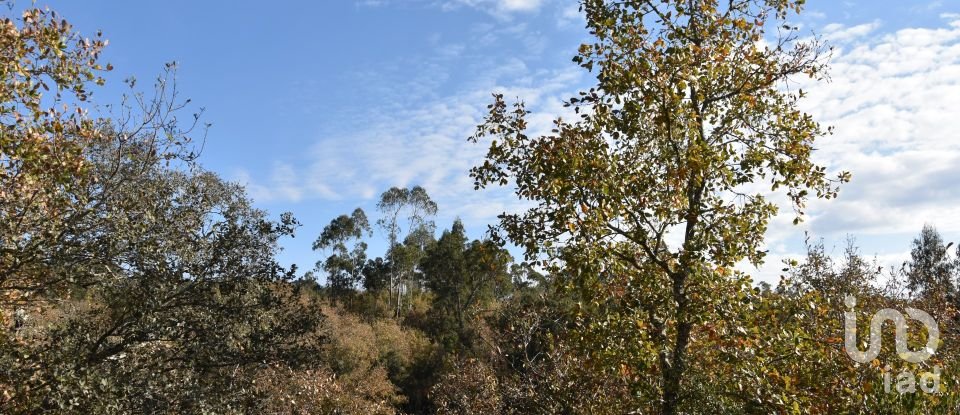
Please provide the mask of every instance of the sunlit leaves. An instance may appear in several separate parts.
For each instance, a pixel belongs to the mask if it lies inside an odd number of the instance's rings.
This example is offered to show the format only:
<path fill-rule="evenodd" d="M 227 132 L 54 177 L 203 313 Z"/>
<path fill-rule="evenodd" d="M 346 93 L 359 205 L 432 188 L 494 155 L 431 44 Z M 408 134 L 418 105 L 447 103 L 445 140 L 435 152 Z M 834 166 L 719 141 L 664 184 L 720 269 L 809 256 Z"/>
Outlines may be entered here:
<path fill-rule="evenodd" d="M 610 366 L 644 367 L 662 378 L 661 383 L 638 388 L 637 394 L 662 403 L 664 413 L 677 411 L 687 351 L 701 348 L 700 327 L 735 315 L 749 302 L 740 299 L 750 280 L 728 270 L 740 261 L 763 262 L 763 233 L 779 207 L 765 198 L 766 190 L 782 190 L 800 217 L 809 197 L 831 198 L 848 175 L 843 173 L 833 179 L 810 159 L 815 140 L 827 132 L 797 105 L 799 96 L 786 86 L 796 76 L 822 77 L 826 48 L 820 43 L 801 41 L 789 29 L 770 41 L 767 29 L 801 7 L 802 1 L 625 1 L 586 0 L 581 5 L 594 41 L 582 45 L 573 61 L 596 75 L 596 86 L 567 101 L 578 116 L 571 121 L 558 119 L 551 134 L 528 137 L 525 106 L 521 103 L 509 105 L 497 94 L 487 117 L 470 140 L 492 139 L 485 161 L 470 171 L 478 188 L 511 184 L 519 197 L 537 204 L 523 213 L 502 215 L 500 226 L 508 238 L 525 249 L 528 259 L 545 258 L 552 272 L 562 272 L 584 297 L 582 326 L 586 353 Z M 688 376 L 699 379 L 699 363 Z M 697 362 L 709 357 L 688 355 Z"/>

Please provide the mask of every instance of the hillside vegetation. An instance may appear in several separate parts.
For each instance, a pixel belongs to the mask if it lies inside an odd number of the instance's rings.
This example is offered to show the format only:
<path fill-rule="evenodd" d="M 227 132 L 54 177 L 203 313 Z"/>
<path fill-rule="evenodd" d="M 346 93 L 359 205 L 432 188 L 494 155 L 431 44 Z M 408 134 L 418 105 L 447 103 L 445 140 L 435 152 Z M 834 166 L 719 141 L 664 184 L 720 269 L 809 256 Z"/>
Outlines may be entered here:
<path fill-rule="evenodd" d="M 836 198 L 852 175 L 816 165 L 811 154 L 830 131 L 797 107 L 805 92 L 785 87 L 794 77 L 825 78 L 829 45 L 798 37 L 787 17 L 802 12 L 802 0 L 695 0 L 629 1 L 583 0 L 580 5 L 592 37 L 573 61 L 597 76 L 595 86 L 566 101 L 577 117 L 556 120 L 552 133 L 537 136 L 528 131 L 525 105 L 495 95 L 484 120 L 468 140 L 488 150 L 469 173 L 478 189 L 504 186 L 532 208 L 503 214 L 483 239 L 469 239 L 462 222 L 435 223 L 439 207 L 422 186 L 385 188 L 375 211 L 353 210 L 331 220 L 313 242 L 318 264 L 307 272 L 278 263 L 279 242 L 301 226 L 291 213 L 273 215 L 254 207 L 244 188 L 204 169 L 199 158 L 206 127 L 178 92 L 172 63 L 146 92 L 130 81 L 130 95 L 103 114 L 88 101 L 112 67 L 100 61 L 105 39 L 83 37 L 53 11 L 32 7 L 0 24 L 0 412 L 78 414 L 728 414 L 953 413 L 959 406 L 960 255 L 929 225 L 912 242 L 911 260 L 898 269 L 885 269 L 850 245 L 839 260 L 814 239 L 805 258 L 786 263 L 779 285 L 757 284 L 740 265 L 763 263 L 765 230 L 780 208 L 794 209 L 798 223 L 810 198 Z M 910 315 L 902 334 L 891 324 L 869 328 L 875 312 L 887 308 Z M 879 353 L 859 363 L 853 350 L 867 350 L 872 333 L 883 342 Z M 919 309 L 935 320 L 939 335 L 916 320 Z M 368 252 L 372 237 L 387 241 L 385 252 Z M 893 347 L 901 336 L 921 360 Z M 768 198 L 772 191 L 790 202 L 781 207 Z M 519 247 L 522 257 L 512 257 L 507 244 Z"/>

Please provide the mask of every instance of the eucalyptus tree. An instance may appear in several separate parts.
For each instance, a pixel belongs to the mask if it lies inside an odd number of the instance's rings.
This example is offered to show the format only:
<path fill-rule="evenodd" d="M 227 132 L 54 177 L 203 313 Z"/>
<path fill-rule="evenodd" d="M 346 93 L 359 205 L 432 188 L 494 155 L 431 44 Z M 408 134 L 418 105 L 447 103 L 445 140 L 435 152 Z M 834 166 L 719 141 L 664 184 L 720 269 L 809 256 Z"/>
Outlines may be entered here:
<path fill-rule="evenodd" d="M 381 257 L 376 258 L 367 260 L 362 271 L 363 279 L 363 288 L 368 291 L 375 292 L 383 290 L 388 288 L 390 281 L 390 264 Z"/>
<path fill-rule="evenodd" d="M 521 101 L 510 105 L 498 94 L 471 141 L 491 139 L 485 161 L 470 171 L 478 188 L 512 184 L 518 197 L 536 204 L 524 212 L 502 214 L 500 227 L 508 239 L 524 248 L 528 259 L 541 259 L 552 274 L 568 276 L 565 285 L 580 293 L 579 326 L 584 352 L 598 369 L 629 380 L 640 412 L 696 412 L 693 401 L 718 400 L 714 370 L 689 349 L 706 340 L 705 326 L 724 332 L 736 330 L 738 309 L 751 284 L 749 278 L 733 267 L 744 260 L 758 265 L 764 259 L 763 236 L 779 206 L 764 195 L 773 190 L 785 195 L 800 222 L 807 199 L 836 197 L 839 183 L 850 179 L 845 171 L 833 176 L 811 159 L 816 139 L 830 132 L 797 106 L 805 92 L 791 82 L 798 78 L 824 79 L 827 48 L 816 39 L 799 39 L 788 18 L 802 9 L 803 0 L 585 0 L 580 3 L 593 40 L 582 45 L 573 61 L 596 75 L 596 85 L 566 102 L 576 115 L 572 121 L 557 118 L 551 132 L 534 137 L 528 129 L 528 112 Z"/>
<path fill-rule="evenodd" d="M 905 269 L 908 287 L 912 292 L 920 296 L 942 298 L 956 295 L 955 271 L 957 264 L 954 259 L 950 258 L 949 251 L 950 246 L 946 244 L 938 231 L 931 225 L 925 225 L 918 236 L 912 241 L 911 258 Z"/>
<path fill-rule="evenodd" d="M 410 189 L 393 187 L 382 194 L 377 206 L 382 216 L 377 222 L 378 226 L 387 234 L 388 242 L 388 261 L 390 268 L 390 282 L 391 292 L 395 295 L 396 315 L 400 315 L 402 308 L 404 294 L 410 291 L 410 278 L 413 273 L 414 269 L 403 269 L 398 266 L 401 262 L 407 262 L 415 265 L 419 260 L 421 253 L 415 253 L 416 258 L 412 261 L 401 261 L 400 251 L 404 248 L 400 242 L 409 238 L 403 235 L 404 229 L 415 239 L 409 241 L 423 251 L 426 236 L 432 235 L 434 226 L 431 218 L 437 214 L 437 205 L 422 187 L 416 186 Z M 405 219 L 407 227 L 402 226 Z"/>
<path fill-rule="evenodd" d="M 342 215 L 332 220 L 324 229 L 313 245 L 314 250 L 322 250 L 331 249 L 332 253 L 326 260 L 317 263 L 316 268 L 326 271 L 328 279 L 328 284 L 335 298 L 349 295 L 363 279 L 363 270 L 367 260 L 366 250 L 368 245 L 362 241 L 363 236 L 371 234 L 371 228 L 365 212 L 358 207 L 349 215 Z M 356 241 L 352 248 L 348 248 L 347 244 L 352 241 Z"/>

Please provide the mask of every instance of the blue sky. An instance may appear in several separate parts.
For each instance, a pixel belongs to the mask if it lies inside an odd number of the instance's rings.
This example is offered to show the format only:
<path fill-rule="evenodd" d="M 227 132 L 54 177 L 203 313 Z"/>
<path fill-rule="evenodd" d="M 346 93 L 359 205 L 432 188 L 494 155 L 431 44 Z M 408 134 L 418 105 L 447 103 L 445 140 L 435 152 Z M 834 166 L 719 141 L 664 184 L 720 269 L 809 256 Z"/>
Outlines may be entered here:
<path fill-rule="evenodd" d="M 128 1 L 40 2 L 59 12 L 85 34 L 102 30 L 110 42 L 104 58 L 116 67 L 108 76 L 108 86 L 94 97 L 97 103 L 115 102 L 124 78 L 133 75 L 145 86 L 171 59 L 179 62 L 179 89 L 207 112 L 204 119 L 212 124 L 202 161 L 207 168 L 246 184 L 257 205 L 275 214 L 291 210 L 304 224 L 295 239 L 285 241 L 281 260 L 309 269 L 321 255 L 310 251 L 310 243 L 331 218 L 360 206 L 372 214 L 378 194 L 391 186 L 424 185 L 439 203 L 438 226 L 447 228 L 455 216 L 463 219 L 472 237 L 479 237 L 498 212 L 523 208 L 506 192 L 474 192 L 466 171 L 481 158 L 484 148 L 465 143 L 495 91 L 524 99 L 535 112 L 533 128 L 546 128 L 554 115 L 562 112 L 561 100 L 589 84 L 592 78 L 569 61 L 587 35 L 573 0 L 326 0 L 309 2 L 197 1 L 138 2 Z M 790 227 L 788 214 L 775 221 L 768 235 L 770 255 L 765 268 L 750 271 L 760 279 L 776 281 L 781 259 L 801 253 L 804 231 L 825 239 L 829 251 L 841 253 L 846 235 L 854 236 L 866 255 L 875 255 L 885 264 L 902 262 L 911 239 L 925 222 L 937 225 L 948 241 L 960 237 L 960 182 L 955 178 L 960 160 L 960 116 L 960 5 L 960 1 L 811 1 L 796 23 L 823 35 L 837 46 L 831 83 L 812 86 L 806 108 L 838 132 L 821 142 L 819 159 L 833 169 L 850 169 L 855 176 L 837 201 L 813 204 L 806 224 Z M 380 253 L 383 243 L 372 243 L 372 254 Z"/>

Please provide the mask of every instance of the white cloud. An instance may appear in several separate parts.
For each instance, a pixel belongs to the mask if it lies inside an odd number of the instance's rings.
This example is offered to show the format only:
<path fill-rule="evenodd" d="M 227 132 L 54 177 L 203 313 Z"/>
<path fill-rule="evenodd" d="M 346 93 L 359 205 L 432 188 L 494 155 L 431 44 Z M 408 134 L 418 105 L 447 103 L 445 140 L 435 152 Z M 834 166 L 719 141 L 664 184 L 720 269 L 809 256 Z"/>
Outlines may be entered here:
<path fill-rule="evenodd" d="M 465 7 L 471 8 L 489 13 L 495 17 L 503 19 L 509 19 L 513 13 L 525 13 L 536 12 L 542 9 L 545 3 L 551 0 L 354 0 L 357 7 L 380 7 L 394 5 L 404 5 L 415 2 L 448 11 L 455 10 Z"/>
<path fill-rule="evenodd" d="M 333 189 L 330 193 L 339 197 L 367 199 L 392 186 L 421 185 L 442 201 L 449 201 L 448 206 L 463 210 L 470 207 L 461 200 L 482 201 L 473 197 L 473 184 L 467 175 L 468 169 L 482 159 L 486 147 L 468 143 L 467 139 L 481 120 L 493 91 L 501 91 L 508 97 L 522 97 L 532 108 L 541 110 L 543 117 L 534 117 L 531 122 L 534 128 L 547 129 L 554 114 L 563 111 L 562 104 L 553 95 L 558 94 L 577 79 L 575 68 L 571 71 L 549 74 L 543 73 L 538 86 L 531 81 L 503 87 L 491 82 L 460 95 L 440 99 L 399 111 L 361 131 L 350 132 L 348 136 L 335 136 L 322 139 L 310 150 L 311 164 L 301 174 L 303 188 L 323 187 Z M 510 66 L 500 66 L 506 72 L 520 72 L 511 74 L 509 78 L 517 78 L 528 70 L 524 65 Z M 499 211 L 483 218 L 489 221 Z M 503 200 L 491 202 L 503 206 Z"/>
<path fill-rule="evenodd" d="M 462 7 L 469 7 L 486 12 L 498 18 L 505 19 L 509 19 L 513 13 L 525 13 L 536 12 L 540 10 L 547 0 L 442 0 L 440 4 L 443 9 L 448 10 L 453 10 Z"/>
<path fill-rule="evenodd" d="M 541 6 L 542 2 L 541 0 L 500 0 L 499 2 L 502 9 L 510 11 L 528 11 L 537 10 Z"/>
<path fill-rule="evenodd" d="M 859 39 L 873 32 L 881 26 L 879 20 L 874 22 L 857 25 L 849 27 L 838 23 L 832 23 L 823 27 L 823 36 L 825 40 L 836 43 L 844 43 Z"/>
<path fill-rule="evenodd" d="M 874 248 L 863 252 L 870 258 L 875 254 L 883 265 L 899 265 L 906 257 L 905 250 L 911 239 L 925 223 L 935 224 L 949 241 L 960 237 L 960 180 L 955 179 L 960 163 L 960 118 L 955 114 L 960 106 L 960 19 L 954 16 L 942 16 L 951 20 L 947 28 L 914 28 L 868 37 L 878 26 L 877 22 L 847 28 L 839 25 L 828 26 L 835 37 L 843 42 L 831 64 L 831 83 L 801 85 L 810 96 L 802 105 L 822 123 L 836 127 L 834 135 L 820 139 L 815 158 L 832 170 L 850 170 L 854 180 L 841 188 L 839 200 L 815 201 L 810 205 L 808 221 L 799 227 L 789 226 L 786 214 L 780 216 L 770 228 L 768 244 L 771 248 L 771 259 L 757 274 L 760 279 L 775 283 L 781 267 L 778 259 L 802 254 L 796 246 L 803 231 L 839 244 L 847 234 L 856 236 L 861 244 Z"/>
<path fill-rule="evenodd" d="M 423 185 L 440 206 L 442 220 L 458 217 L 475 224 L 493 223 L 497 215 L 505 211 L 518 211 L 525 205 L 506 190 L 477 192 L 468 174 L 469 169 L 480 162 L 487 149 L 486 145 L 466 142 L 486 113 L 493 92 L 503 93 L 508 100 L 520 98 L 536 113 L 530 119 L 531 129 L 548 132 L 554 117 L 567 111 L 558 97 L 572 96 L 583 76 L 583 72 L 572 64 L 559 71 L 533 70 L 518 58 L 492 60 L 465 66 L 458 60 L 437 64 L 427 62 L 421 76 L 399 83 L 381 73 L 365 74 L 361 78 L 385 83 L 372 88 L 382 98 L 380 107 L 371 115 L 356 114 L 367 121 L 363 127 L 323 136 L 293 162 L 284 163 L 267 178 L 252 178 L 247 174 L 236 177 L 246 185 L 255 199 L 270 202 L 312 200 L 357 200 L 370 201 L 391 186 Z M 449 96 L 437 96 L 429 92 L 437 78 L 444 78 L 449 65 L 470 76 L 459 92 Z M 503 36 L 522 36 L 522 33 L 508 33 Z"/>
<path fill-rule="evenodd" d="M 838 47 L 831 63 L 831 83 L 799 85 L 810 94 L 802 106 L 824 124 L 836 126 L 835 134 L 821 139 L 814 157 L 833 171 L 851 170 L 854 181 L 842 187 L 839 200 L 812 202 L 806 223 L 793 227 L 789 208 L 772 221 L 766 245 L 771 250 L 766 265 L 759 271 L 749 270 L 762 280 L 777 282 L 782 258 L 801 256 L 803 233 L 827 238 L 827 245 L 841 245 L 847 234 L 858 237 L 866 255 L 888 266 L 901 264 L 911 237 L 926 223 L 934 223 L 949 241 L 960 237 L 960 180 L 955 179 L 960 161 L 960 61 L 960 16 L 944 14 L 945 27 L 904 29 L 888 33 L 878 32 L 882 25 L 877 21 L 851 26 L 835 24 L 824 27 L 824 36 Z M 507 191 L 476 192 L 466 171 L 480 160 L 486 147 L 465 142 L 485 112 L 492 91 L 503 92 L 507 98 L 520 97 L 535 111 L 531 125 L 542 130 L 564 109 L 558 99 L 570 96 L 585 76 L 573 65 L 558 71 L 532 71 L 523 59 L 504 59 L 468 73 L 471 82 L 449 97 L 428 93 L 438 79 L 445 79 L 443 65 L 430 66 L 409 90 L 421 91 L 415 100 L 388 88 L 383 94 L 389 110 L 371 120 L 365 128 L 323 138 L 304 156 L 310 161 L 295 166 L 277 165 L 268 180 L 252 180 L 251 191 L 256 198 L 299 200 L 309 198 L 370 200 L 388 186 L 422 184 L 439 202 L 444 215 L 459 216 L 473 223 L 492 223 L 498 213 L 525 207 Z M 459 5 L 506 10 L 498 0 L 458 0 Z M 453 57 L 472 52 L 452 45 L 446 54 Z M 524 7 L 536 7 L 542 2 L 533 2 Z M 474 42 L 471 47 L 482 47 L 484 42 Z"/>
<path fill-rule="evenodd" d="M 295 171 L 294 167 L 288 164 L 276 162 L 271 170 L 270 176 L 266 178 L 254 178 L 245 170 L 238 170 L 234 175 L 233 180 L 245 186 L 250 196 L 259 202 L 275 202 L 279 201 L 292 202 L 298 202 L 304 198 L 304 190 L 299 181 L 298 175 Z M 335 197 L 332 191 L 328 188 L 311 189 L 328 197 Z"/>
<path fill-rule="evenodd" d="M 359 128 L 334 129 L 318 138 L 314 145 L 283 163 L 295 170 L 288 175 L 275 172 L 269 178 L 240 176 L 257 200 L 278 201 L 372 199 L 391 186 L 423 185 L 450 213 L 490 224 L 505 206 L 515 206 L 506 193 L 482 195 L 475 191 L 467 170 L 482 160 L 487 147 L 466 142 L 485 114 L 493 92 L 503 93 L 507 99 L 522 98 L 536 114 L 531 119 L 531 126 L 547 132 L 555 115 L 566 111 L 558 97 L 572 96 L 584 74 L 573 64 L 558 70 L 536 70 L 527 65 L 528 61 L 536 62 L 545 47 L 544 35 L 520 22 L 508 25 L 484 23 L 468 28 L 469 41 L 452 44 L 444 43 L 443 35 L 435 34 L 428 38 L 433 54 L 425 56 L 411 56 L 395 62 L 384 62 L 354 76 L 362 89 L 356 93 L 377 97 L 377 105 L 359 109 L 344 116 L 363 121 Z M 500 58 L 486 55 L 505 41 L 520 46 L 520 56 Z M 494 6 L 502 0 L 455 0 L 461 4 L 477 7 L 484 4 Z M 534 7 L 543 2 L 513 0 L 507 7 Z M 459 78 L 457 86 L 448 84 L 451 77 Z"/>
<path fill-rule="evenodd" d="M 583 13 L 581 13 L 579 3 L 571 3 L 558 9 L 557 14 L 557 25 L 561 28 L 566 28 L 571 26 L 575 23 L 585 23 Z"/>
<path fill-rule="evenodd" d="M 387 4 L 387 0 L 356 0 L 355 3 L 358 7 L 378 7 L 383 6 Z"/>

